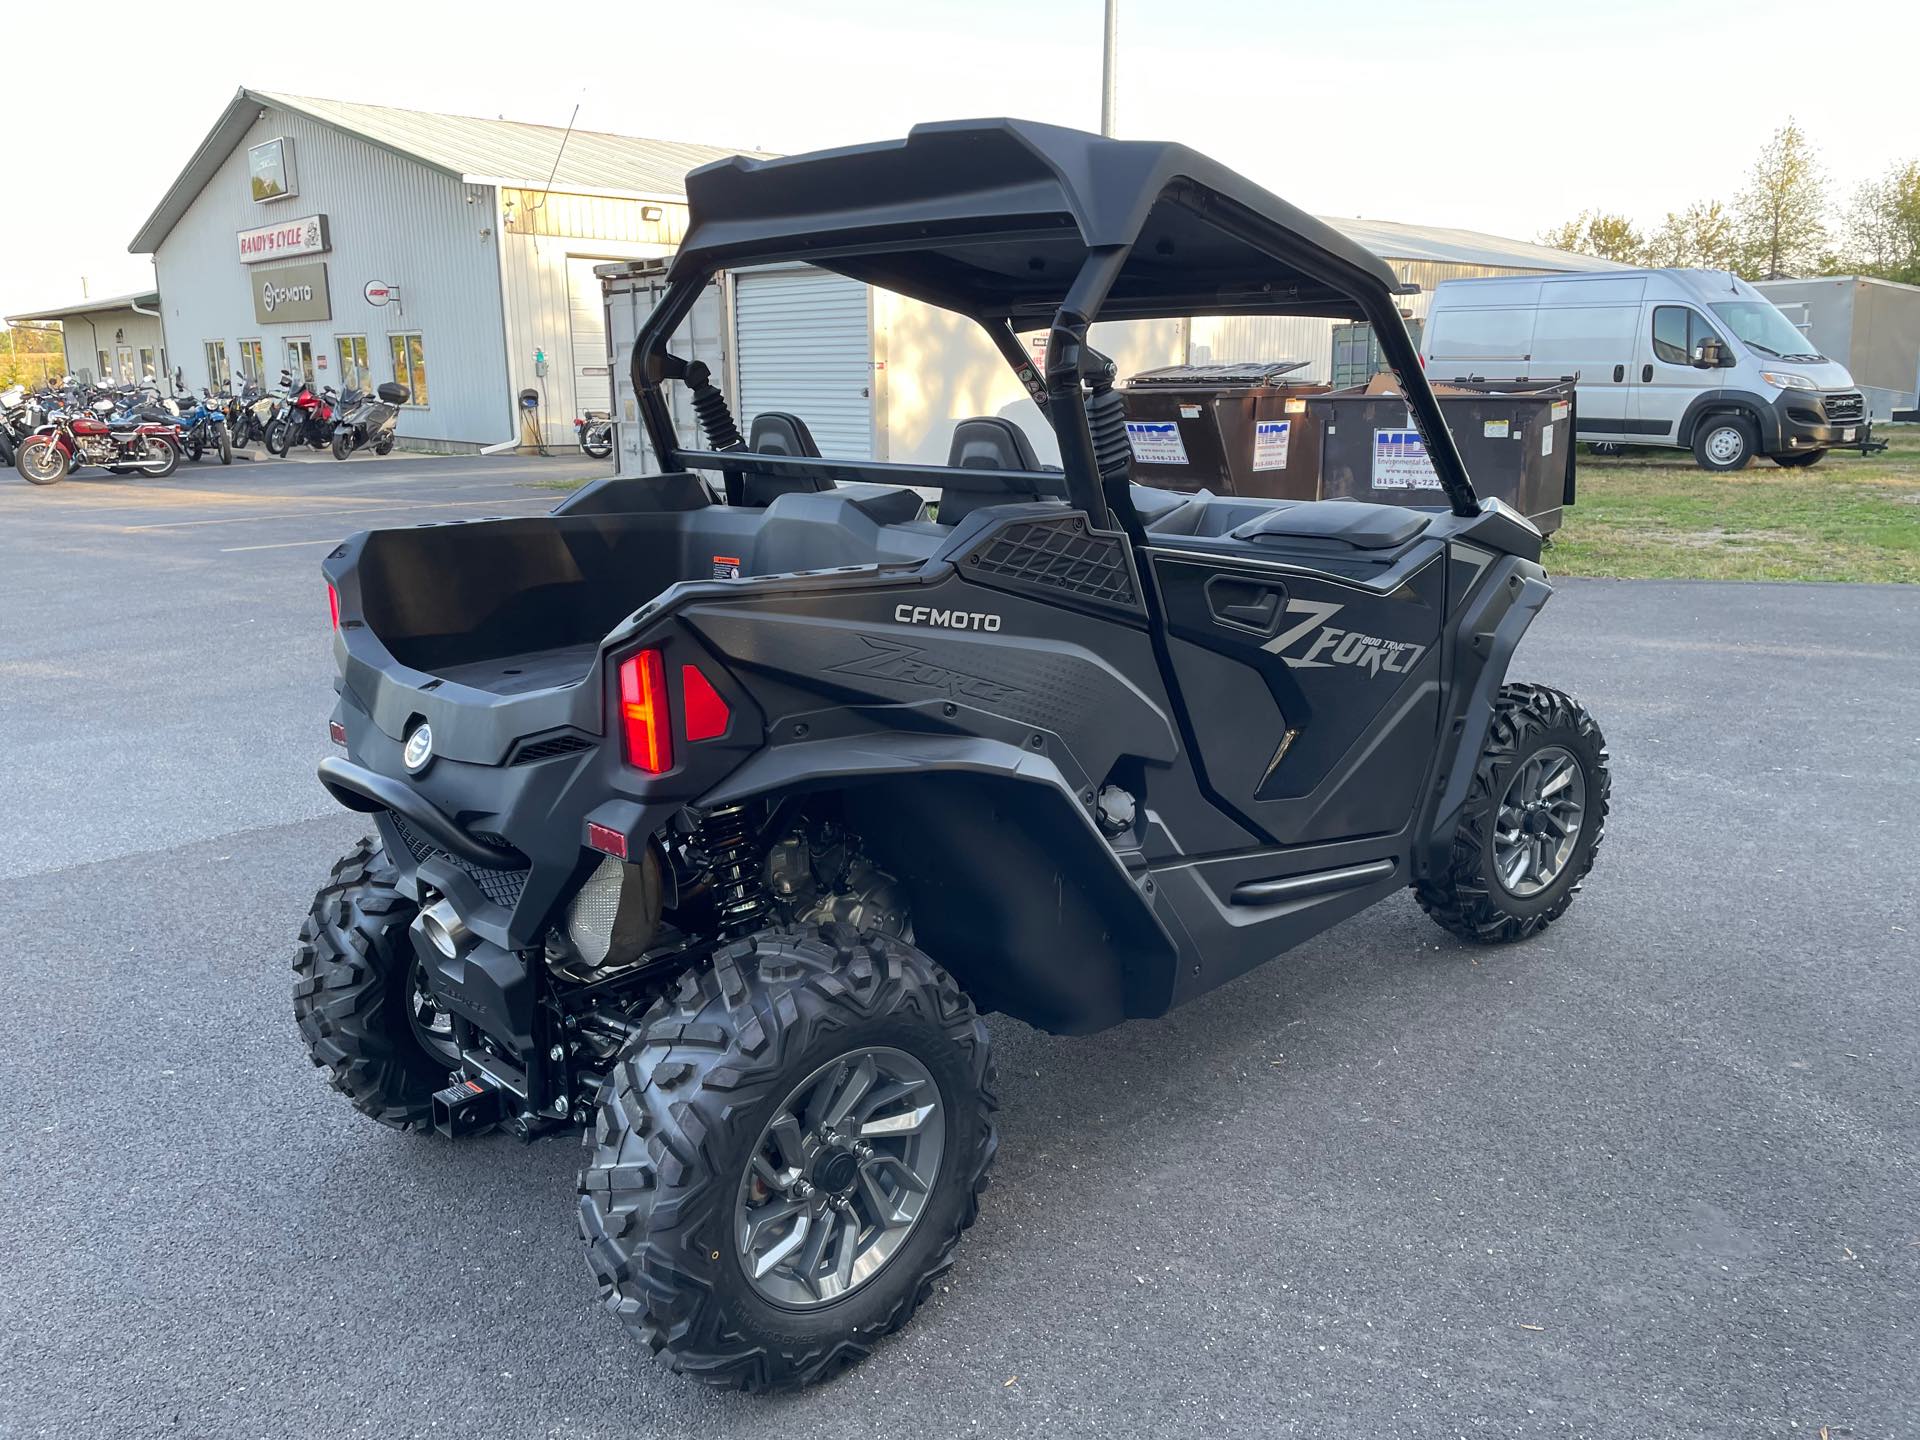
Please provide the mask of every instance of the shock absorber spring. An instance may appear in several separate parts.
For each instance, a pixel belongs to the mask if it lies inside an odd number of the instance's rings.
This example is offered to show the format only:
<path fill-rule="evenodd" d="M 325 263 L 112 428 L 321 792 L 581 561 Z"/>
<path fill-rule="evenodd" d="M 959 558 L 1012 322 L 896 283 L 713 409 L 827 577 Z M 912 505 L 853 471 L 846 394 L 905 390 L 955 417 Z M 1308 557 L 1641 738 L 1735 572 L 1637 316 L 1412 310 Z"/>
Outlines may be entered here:
<path fill-rule="evenodd" d="M 710 449 L 723 451 L 743 448 L 745 443 L 732 416 L 724 395 L 711 381 L 709 368 L 703 362 L 695 361 L 687 366 L 684 378 L 696 416 Z"/>
<path fill-rule="evenodd" d="M 735 934 L 756 928 L 770 907 L 764 881 L 764 864 L 751 821 L 744 807 L 736 805 L 715 808 L 699 818 L 690 839 L 690 848 L 698 855 L 713 887 L 716 920 L 722 934 Z"/>

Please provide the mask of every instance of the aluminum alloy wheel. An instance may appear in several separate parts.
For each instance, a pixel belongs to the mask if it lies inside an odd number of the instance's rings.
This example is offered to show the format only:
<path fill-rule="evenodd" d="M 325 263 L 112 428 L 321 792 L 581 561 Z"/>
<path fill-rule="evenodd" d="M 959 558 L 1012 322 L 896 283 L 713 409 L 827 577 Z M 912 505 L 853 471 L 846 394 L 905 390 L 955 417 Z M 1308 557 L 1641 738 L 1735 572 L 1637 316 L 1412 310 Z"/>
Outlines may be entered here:
<path fill-rule="evenodd" d="M 1735 462 L 1743 455 L 1746 445 L 1745 436 L 1733 426 L 1722 426 L 1715 429 L 1708 435 L 1705 446 L 1708 456 L 1718 464 L 1729 464 Z"/>
<path fill-rule="evenodd" d="M 36 483 L 46 483 L 63 477 L 62 461 L 57 447 L 51 441 L 24 444 L 19 451 L 19 465 L 26 477 Z"/>
<path fill-rule="evenodd" d="M 1511 779 L 1497 815 L 1493 840 L 1494 868 L 1502 887 L 1515 898 L 1526 899 L 1541 893 L 1561 875 L 1576 848 L 1581 832 L 1586 800 L 1586 776 L 1577 758 L 1563 747 L 1551 745 L 1522 760 Z"/>
<path fill-rule="evenodd" d="M 409 1015 L 416 1037 L 430 1054 L 456 1067 L 462 1062 L 454 1033 L 452 1016 L 439 1005 L 428 984 L 421 962 L 416 957 L 409 975 Z"/>
<path fill-rule="evenodd" d="M 753 1147 L 738 1193 L 736 1237 L 739 1258 L 749 1283 L 764 1299 L 788 1308 L 805 1309 L 833 1302 L 873 1279 L 902 1248 L 931 1198 L 945 1148 L 947 1123 L 937 1086 L 927 1067 L 904 1050 L 869 1046 L 828 1062 L 799 1083 L 780 1104 Z"/>

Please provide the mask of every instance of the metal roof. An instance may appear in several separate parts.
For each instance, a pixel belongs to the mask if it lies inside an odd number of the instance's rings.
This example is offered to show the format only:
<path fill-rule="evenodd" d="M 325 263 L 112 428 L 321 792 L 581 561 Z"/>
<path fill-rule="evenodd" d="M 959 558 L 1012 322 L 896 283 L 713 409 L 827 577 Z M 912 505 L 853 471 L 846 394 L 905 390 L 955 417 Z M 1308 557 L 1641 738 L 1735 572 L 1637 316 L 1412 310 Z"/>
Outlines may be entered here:
<path fill-rule="evenodd" d="M 244 136 L 263 109 L 271 107 L 297 114 L 465 182 L 537 188 L 551 187 L 557 191 L 672 201 L 683 200 L 685 172 L 713 160 L 745 152 L 732 148 L 574 130 L 561 149 L 565 127 L 425 112 L 241 88 L 129 246 L 134 254 L 154 251 Z"/>
<path fill-rule="evenodd" d="M 1360 218 L 1320 217 L 1327 224 L 1386 260 L 1425 262 L 1568 272 L 1595 271 L 1634 268 L 1601 258 L 1464 229 L 1424 226 Z"/>
<path fill-rule="evenodd" d="M 159 303 L 158 291 L 144 291 L 120 296 L 85 300 L 62 307 L 35 312 L 16 314 L 5 317 L 9 323 L 17 322 L 58 320 L 80 315 L 120 309 L 131 309 L 136 305 L 156 311 Z"/>

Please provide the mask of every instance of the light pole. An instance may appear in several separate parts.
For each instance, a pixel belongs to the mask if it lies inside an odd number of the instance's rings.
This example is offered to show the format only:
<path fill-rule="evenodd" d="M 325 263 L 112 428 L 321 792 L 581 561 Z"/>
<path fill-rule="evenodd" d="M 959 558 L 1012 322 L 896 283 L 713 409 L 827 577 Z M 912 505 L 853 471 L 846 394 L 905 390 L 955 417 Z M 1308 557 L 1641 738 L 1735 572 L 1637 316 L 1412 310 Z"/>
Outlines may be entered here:
<path fill-rule="evenodd" d="M 1101 135 L 1109 137 L 1116 135 L 1116 81 L 1118 0 L 1104 0 L 1105 11 L 1101 116 Z"/>

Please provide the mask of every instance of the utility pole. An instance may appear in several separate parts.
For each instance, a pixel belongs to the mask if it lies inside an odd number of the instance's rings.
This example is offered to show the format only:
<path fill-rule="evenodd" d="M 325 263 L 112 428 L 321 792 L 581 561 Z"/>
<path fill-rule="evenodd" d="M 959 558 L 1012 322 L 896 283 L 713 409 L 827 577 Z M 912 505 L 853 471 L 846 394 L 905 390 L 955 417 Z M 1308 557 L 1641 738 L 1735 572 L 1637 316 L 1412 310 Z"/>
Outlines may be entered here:
<path fill-rule="evenodd" d="M 1111 137 L 1116 135 L 1116 88 L 1118 0 L 1104 0 L 1105 11 L 1101 117 L 1101 135 Z"/>

